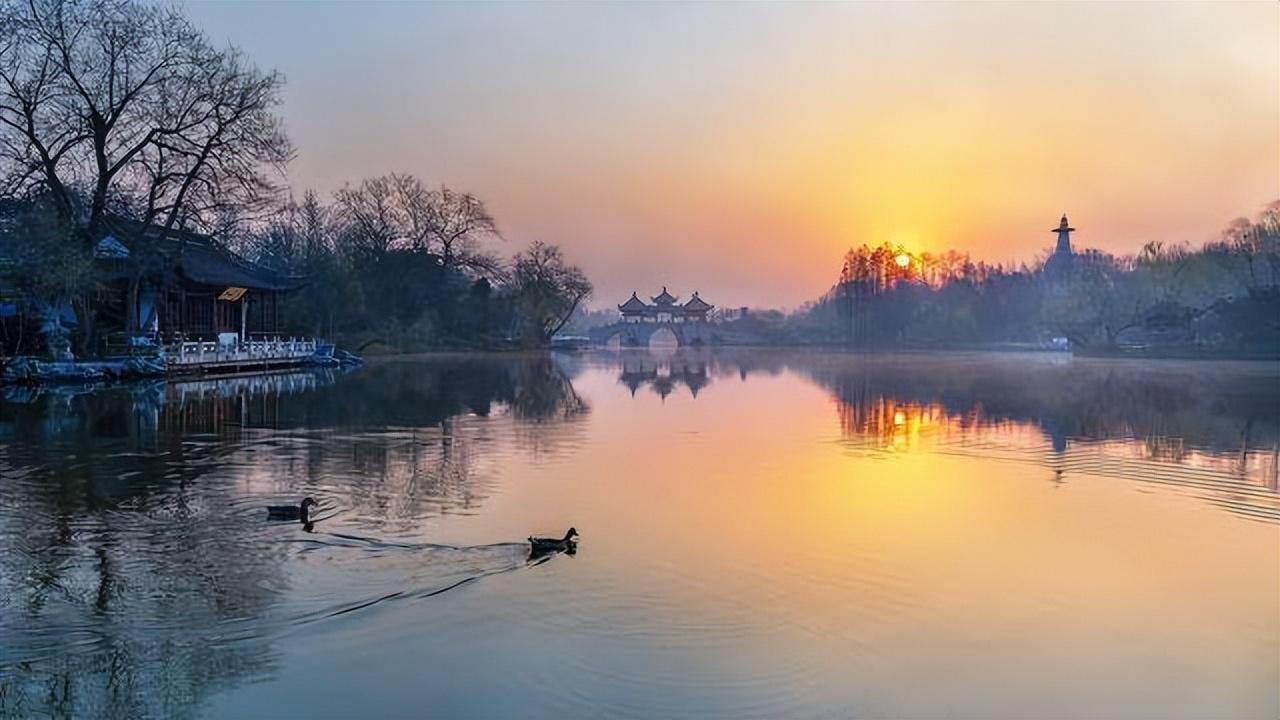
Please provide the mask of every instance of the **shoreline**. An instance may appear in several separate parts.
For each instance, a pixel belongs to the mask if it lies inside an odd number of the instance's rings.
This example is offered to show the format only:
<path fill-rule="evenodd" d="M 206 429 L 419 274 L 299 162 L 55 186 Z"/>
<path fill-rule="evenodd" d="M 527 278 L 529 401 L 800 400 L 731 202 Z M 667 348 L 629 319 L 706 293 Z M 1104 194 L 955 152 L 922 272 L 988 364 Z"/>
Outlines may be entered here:
<path fill-rule="evenodd" d="M 1072 350 L 1027 346 L 870 347 L 855 348 L 839 345 L 801 344 L 722 344 L 718 345 L 681 346 L 670 350 L 704 352 L 745 350 L 814 352 L 874 357 L 879 356 L 910 355 L 915 356 L 976 354 L 989 355 L 1032 355 L 1045 357 L 1117 360 L 1280 363 L 1280 353 L 1263 352 L 1210 352 L 1192 349 L 1157 351 L 1145 348 L 1091 348 Z M 187 373 L 155 372 L 95 373 L 91 376 L 74 373 L 57 374 L 42 378 L 31 377 L 11 378 L 6 374 L 0 375 L 0 387 L 85 386 L 111 386 L 138 381 L 162 381 L 170 383 L 233 377 L 246 377 L 318 370 L 353 366 L 348 364 L 301 363 L 287 367 L 276 367 L 221 373 Z M 420 357 L 452 357 L 485 356 L 520 357 L 555 354 L 572 355 L 615 353 L 650 352 L 648 347 L 620 348 L 592 347 L 569 349 L 546 347 L 493 349 L 445 348 L 407 352 L 384 352 L 363 356 L 359 364 L 400 361 Z M 97 370 L 111 361 L 85 360 L 61 364 Z M 9 358 L 7 364 L 25 358 Z"/>

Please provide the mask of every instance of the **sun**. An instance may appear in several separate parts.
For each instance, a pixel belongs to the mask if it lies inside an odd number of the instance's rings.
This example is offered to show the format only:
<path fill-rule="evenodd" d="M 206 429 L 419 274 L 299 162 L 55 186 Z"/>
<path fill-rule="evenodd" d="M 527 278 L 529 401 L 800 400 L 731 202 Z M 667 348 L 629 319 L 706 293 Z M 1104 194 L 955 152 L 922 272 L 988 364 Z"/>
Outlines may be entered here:
<path fill-rule="evenodd" d="M 911 257 L 907 252 L 902 252 L 897 255 L 895 259 L 896 264 L 901 268 L 905 268 L 909 266 L 911 262 Z"/>

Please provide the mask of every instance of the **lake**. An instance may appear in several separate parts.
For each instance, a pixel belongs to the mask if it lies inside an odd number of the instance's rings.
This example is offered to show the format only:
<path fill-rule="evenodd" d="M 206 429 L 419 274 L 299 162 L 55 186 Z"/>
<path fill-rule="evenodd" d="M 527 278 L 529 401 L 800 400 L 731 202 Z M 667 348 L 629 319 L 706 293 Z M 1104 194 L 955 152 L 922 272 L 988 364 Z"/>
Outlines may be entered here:
<path fill-rule="evenodd" d="M 806 351 L 724 350 L 553 355 L 444 355 L 377 360 L 350 373 L 316 372 L 94 388 L 0 388 L 0 715 L 106 717 L 1196 717 L 1280 717 L 1280 364 L 1083 360 L 1057 354 L 851 355 Z M 529 560 L 526 535 L 560 535 L 572 524 L 582 533 L 577 552 Z M 320 501 L 316 523 L 269 522 L 265 505 L 296 503 L 305 495 Z"/>

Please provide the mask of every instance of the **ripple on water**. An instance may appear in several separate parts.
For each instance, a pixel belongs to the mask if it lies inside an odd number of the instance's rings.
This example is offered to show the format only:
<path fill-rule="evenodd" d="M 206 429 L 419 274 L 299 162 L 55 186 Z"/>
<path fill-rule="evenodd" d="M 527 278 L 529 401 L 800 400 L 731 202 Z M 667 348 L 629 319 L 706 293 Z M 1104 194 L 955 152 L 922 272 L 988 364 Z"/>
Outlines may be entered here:
<path fill-rule="evenodd" d="M 1206 501 L 1246 519 L 1280 524 L 1280 496 L 1275 489 L 1276 474 L 1280 469 L 1273 450 L 1246 450 L 1229 457 L 1191 445 L 1181 448 L 1181 459 L 1147 458 L 1142 443 L 1132 440 L 1073 440 L 1065 450 L 1055 451 L 1044 437 L 1019 431 L 1006 431 L 997 427 L 985 429 L 990 435 L 976 437 L 969 433 L 936 433 L 928 438 L 928 450 L 937 454 L 1039 465 L 1058 473 L 1059 479 L 1069 481 L 1072 476 L 1086 475 L 1162 486 L 1179 493 Z M 877 438 L 859 438 L 842 442 L 851 452 L 859 456 L 890 457 L 896 453 Z"/>
<path fill-rule="evenodd" d="M 815 698 L 806 693 L 816 668 L 793 654 L 753 663 L 749 658 L 759 657 L 753 649 L 721 644 L 702 649 L 679 643 L 586 637 L 577 633 L 546 639 L 544 653 L 564 660 L 554 665 L 533 663 L 523 668 L 517 682 L 529 692 L 533 713 L 541 716 L 684 717 L 696 706 L 699 717 L 795 717 L 817 713 Z M 580 648 L 582 642 L 590 642 L 591 651 L 585 654 Z M 767 641 L 767 634 L 756 638 Z"/>
<path fill-rule="evenodd" d="M 390 378 L 373 374 L 292 394 L 230 393 L 225 402 L 188 396 L 181 407 L 164 403 L 158 420 L 113 399 L 50 404 L 47 423 L 0 450 L 0 715 L 181 716 L 197 712 L 209 697 L 278 678 L 305 652 L 308 672 L 420 672 L 421 688 L 358 688 L 418 701 L 426 693 L 477 693 L 460 701 L 484 710 L 486 684 L 527 700 L 530 715 L 768 717 L 894 714 L 928 669 L 956 657 L 991 660 L 1025 632 L 1069 647 L 1073 628 L 1113 629 L 1126 601 L 1152 608 L 1138 582 L 1133 597 L 1099 598 L 1060 584 L 1060 594 L 986 578 L 958 578 L 947 560 L 971 560 L 967 549 L 921 544 L 944 557 L 922 559 L 887 546 L 898 537 L 838 524 L 797 530 L 807 544 L 779 540 L 761 560 L 721 539 L 726 523 L 693 528 L 681 546 L 636 553 L 608 523 L 625 517 L 629 530 L 660 534 L 668 530 L 616 498 L 668 504 L 673 518 L 691 517 L 679 505 L 732 513 L 739 487 L 712 481 L 733 475 L 770 480 L 844 460 L 821 440 L 839 434 L 850 454 L 887 460 L 874 468 L 891 479 L 899 453 L 931 453 L 1034 466 L 1066 478 L 1112 479 L 1148 492 L 1185 494 L 1231 512 L 1202 514 L 1277 523 L 1274 461 L 1197 448 L 1191 439 L 1168 455 L 1165 440 L 1048 440 L 1034 396 L 1012 410 L 1025 420 L 984 425 L 977 410 L 938 430 L 934 411 L 867 416 L 857 393 L 831 404 L 832 384 L 779 371 L 708 374 L 717 386 L 696 399 L 622 395 L 612 366 L 588 371 L 576 402 L 569 379 L 540 360 L 456 361 L 442 374 L 435 360 L 404 362 Z M 1274 667 L 1268 626 L 1224 581 L 1213 600 L 1232 612 L 1197 614 L 1196 640 L 1161 647 L 1217 650 L 1254 673 Z M 436 535 L 519 537 L 533 524 L 570 511 L 591 517 L 605 542 L 531 566 L 523 542 L 470 547 L 427 543 Z M 320 501 L 315 527 L 267 521 L 266 505 L 296 503 L 307 494 Z M 1187 562 L 1230 556 L 1221 566 L 1244 567 L 1253 548 L 1211 537 Z M 1165 642 L 1158 632 L 1086 647 L 1072 673 L 1088 680 L 1094 651 Z M 826 513 L 778 482 L 778 513 Z M 1113 514 L 1142 519 L 1144 497 L 1115 492 Z M 752 435 L 757 406 L 766 401 L 776 433 Z M 1120 437 L 1132 422 L 1107 416 L 1103 437 Z M 1010 662 L 992 683 L 1027 684 Z M 931 372 L 892 386 L 904 392 L 944 374 Z M 1196 652 L 1171 653 L 1174 670 L 1195 665 Z M 993 533 L 1021 509 L 1007 507 L 991 518 Z M 733 454 L 750 450 L 769 457 L 745 463 Z M 1169 568 L 1169 577 L 1193 585 L 1198 578 Z M 713 479 L 699 460 L 717 451 Z M 1086 587 L 1094 564 L 1073 569 Z M 981 605 L 998 594 L 1000 618 Z M 944 390 L 981 395 L 977 384 Z M 459 679 L 467 691 L 431 685 Z M 356 656 L 377 667 L 351 668 Z M 1087 556 L 1087 537 L 1072 550 Z"/>

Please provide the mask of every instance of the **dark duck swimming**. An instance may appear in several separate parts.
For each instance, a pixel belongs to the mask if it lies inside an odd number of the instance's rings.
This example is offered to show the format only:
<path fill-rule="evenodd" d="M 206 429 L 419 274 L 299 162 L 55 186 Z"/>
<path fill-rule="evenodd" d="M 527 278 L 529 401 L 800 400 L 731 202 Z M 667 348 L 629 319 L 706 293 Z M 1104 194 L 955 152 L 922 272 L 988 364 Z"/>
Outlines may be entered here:
<path fill-rule="evenodd" d="M 529 537 L 528 540 L 531 546 L 531 554 L 536 556 L 556 552 L 564 552 L 572 554 L 576 549 L 578 533 L 575 528 L 571 527 L 562 538 Z"/>
<path fill-rule="evenodd" d="M 306 497 L 297 505 L 273 505 L 267 507 L 269 520 L 280 521 L 292 521 L 306 524 L 311 523 L 310 508 L 318 503 L 312 497 Z"/>

